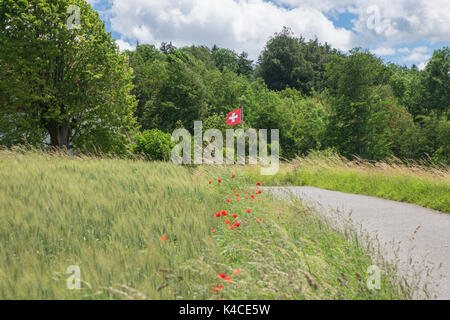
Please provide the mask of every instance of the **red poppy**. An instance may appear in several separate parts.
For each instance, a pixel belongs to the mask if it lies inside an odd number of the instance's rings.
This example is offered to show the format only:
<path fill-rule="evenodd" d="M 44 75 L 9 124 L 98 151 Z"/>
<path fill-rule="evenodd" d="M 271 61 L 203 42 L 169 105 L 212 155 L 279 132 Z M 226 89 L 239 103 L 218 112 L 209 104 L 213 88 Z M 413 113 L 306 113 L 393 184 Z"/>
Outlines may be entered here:
<path fill-rule="evenodd" d="M 240 226 L 240 223 L 238 222 L 237 221 L 234 225 L 233 223 L 233 227 L 237 227 L 236 228 Z"/>
<path fill-rule="evenodd" d="M 239 202 L 241 200 L 238 198 L 237 197 L 236 202 Z"/>
<path fill-rule="evenodd" d="M 213 290 L 217 293 L 219 293 L 221 290 L 221 288 L 219 287 L 213 287 Z"/>
<path fill-rule="evenodd" d="M 221 213 L 220 212 L 216 212 L 215 216 L 217 217 L 221 217 Z"/>
<path fill-rule="evenodd" d="M 247 213 L 251 213 L 251 209 L 247 209 L 246 211 Z"/>
<path fill-rule="evenodd" d="M 224 281 L 226 281 L 230 283 L 232 283 L 232 279 L 230 277 L 226 277 L 225 276 Z"/>
<path fill-rule="evenodd" d="M 261 194 L 262 192 L 262 190 L 258 190 L 257 194 Z"/>
<path fill-rule="evenodd" d="M 255 185 L 260 186 L 262 185 L 261 182 L 256 182 L 258 183 Z"/>
<path fill-rule="evenodd" d="M 237 193 L 237 190 L 233 190 L 233 193 Z"/>
<path fill-rule="evenodd" d="M 238 269 L 236 271 L 235 269 L 235 274 L 238 275 L 240 275 L 242 272 L 242 270 Z"/>
<path fill-rule="evenodd" d="M 254 200 L 255 198 L 255 196 L 253 195 L 251 195 L 251 199 Z"/>
<path fill-rule="evenodd" d="M 236 214 L 231 215 L 234 217 L 232 218 L 236 218 L 235 219 L 239 216 Z"/>
<path fill-rule="evenodd" d="M 245 196 L 245 199 L 249 199 L 249 197 L 247 196 Z"/>
<path fill-rule="evenodd" d="M 223 279 L 226 277 L 226 274 L 224 273 L 220 274 L 218 276 Z"/>
<path fill-rule="evenodd" d="M 228 215 L 227 211 L 223 210 L 221 212 L 222 217 L 223 216 L 227 216 Z"/>
<path fill-rule="evenodd" d="M 257 222 L 261 222 L 264 220 L 261 218 L 257 218 L 256 220 Z"/>
<path fill-rule="evenodd" d="M 230 199 L 225 199 L 227 200 L 225 201 L 229 203 L 230 201 Z"/>
<path fill-rule="evenodd" d="M 248 191 L 244 191 L 245 194 L 248 194 Z"/>
<path fill-rule="evenodd" d="M 235 174 L 232 174 L 232 178 L 235 178 L 236 177 Z"/>
<path fill-rule="evenodd" d="M 221 183 L 222 181 L 222 179 L 218 179 L 218 183 Z"/>
<path fill-rule="evenodd" d="M 212 235 L 213 234 L 215 233 L 215 228 L 211 228 Z"/>
<path fill-rule="evenodd" d="M 231 224 L 231 221 L 230 220 L 226 220 L 225 223 L 225 224 L 229 225 L 227 224 Z"/>
<path fill-rule="evenodd" d="M 239 194 L 237 193 L 234 195 L 237 197 L 239 197 Z"/>
<path fill-rule="evenodd" d="M 209 183 L 210 184 L 213 182 L 210 180 Z"/>
<path fill-rule="evenodd" d="M 252 190 L 253 193 L 255 190 L 255 188 L 250 189 Z"/>
<path fill-rule="evenodd" d="M 167 236 L 165 235 L 166 236 L 161 236 L 160 239 L 163 243 L 164 242 L 167 240 Z"/>

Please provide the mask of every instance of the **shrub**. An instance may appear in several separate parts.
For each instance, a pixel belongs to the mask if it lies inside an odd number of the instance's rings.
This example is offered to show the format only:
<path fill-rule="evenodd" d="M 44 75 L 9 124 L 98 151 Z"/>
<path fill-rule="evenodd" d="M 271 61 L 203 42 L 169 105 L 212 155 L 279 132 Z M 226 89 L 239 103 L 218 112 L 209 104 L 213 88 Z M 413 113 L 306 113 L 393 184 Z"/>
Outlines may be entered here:
<path fill-rule="evenodd" d="M 171 139 L 171 135 L 162 131 L 157 129 L 145 131 L 140 135 L 134 137 L 135 143 L 132 147 L 132 152 L 138 155 L 142 155 L 153 161 L 166 161 L 170 159 L 171 151 L 175 144 Z"/>

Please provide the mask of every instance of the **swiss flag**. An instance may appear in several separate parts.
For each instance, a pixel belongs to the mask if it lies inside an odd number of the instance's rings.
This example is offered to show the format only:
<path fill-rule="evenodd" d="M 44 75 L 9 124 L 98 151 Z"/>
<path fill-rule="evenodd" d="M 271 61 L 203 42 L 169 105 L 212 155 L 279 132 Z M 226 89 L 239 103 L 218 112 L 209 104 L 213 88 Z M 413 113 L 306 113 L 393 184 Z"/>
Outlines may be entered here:
<path fill-rule="evenodd" d="M 229 113 L 227 117 L 226 124 L 229 126 L 237 125 L 242 123 L 242 108 L 237 110 L 236 110 Z"/>

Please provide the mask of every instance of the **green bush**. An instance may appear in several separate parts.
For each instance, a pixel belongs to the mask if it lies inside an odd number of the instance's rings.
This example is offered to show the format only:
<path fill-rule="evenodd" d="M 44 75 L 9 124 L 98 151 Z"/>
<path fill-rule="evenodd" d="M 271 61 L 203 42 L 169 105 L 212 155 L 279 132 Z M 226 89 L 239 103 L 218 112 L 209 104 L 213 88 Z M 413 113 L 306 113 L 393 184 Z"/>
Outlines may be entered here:
<path fill-rule="evenodd" d="M 171 151 L 175 144 L 171 139 L 171 135 L 162 131 L 157 129 L 145 131 L 140 135 L 134 137 L 135 141 L 132 147 L 132 152 L 138 155 L 142 155 L 153 161 L 166 161 L 170 159 Z"/>

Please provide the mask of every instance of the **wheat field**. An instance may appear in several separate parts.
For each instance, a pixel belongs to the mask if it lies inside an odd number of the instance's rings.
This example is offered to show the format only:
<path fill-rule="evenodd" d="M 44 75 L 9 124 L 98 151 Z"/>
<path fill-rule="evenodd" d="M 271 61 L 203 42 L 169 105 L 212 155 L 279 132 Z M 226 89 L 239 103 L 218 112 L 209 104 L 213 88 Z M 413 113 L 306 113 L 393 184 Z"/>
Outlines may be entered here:
<path fill-rule="evenodd" d="M 264 193 L 260 194 L 255 181 L 239 175 L 237 167 L 178 167 L 172 164 L 134 160 L 81 157 L 32 151 L 4 151 L 0 152 L 0 299 L 403 299 L 411 297 L 415 288 L 396 276 L 395 267 L 386 263 L 358 239 L 351 230 L 338 231 L 329 223 L 296 202 L 281 202 Z M 384 268 L 381 291 L 367 289 L 368 268 L 375 264 Z M 81 289 L 70 290 L 68 286 L 72 275 L 69 271 L 72 265 L 80 269 Z"/>

